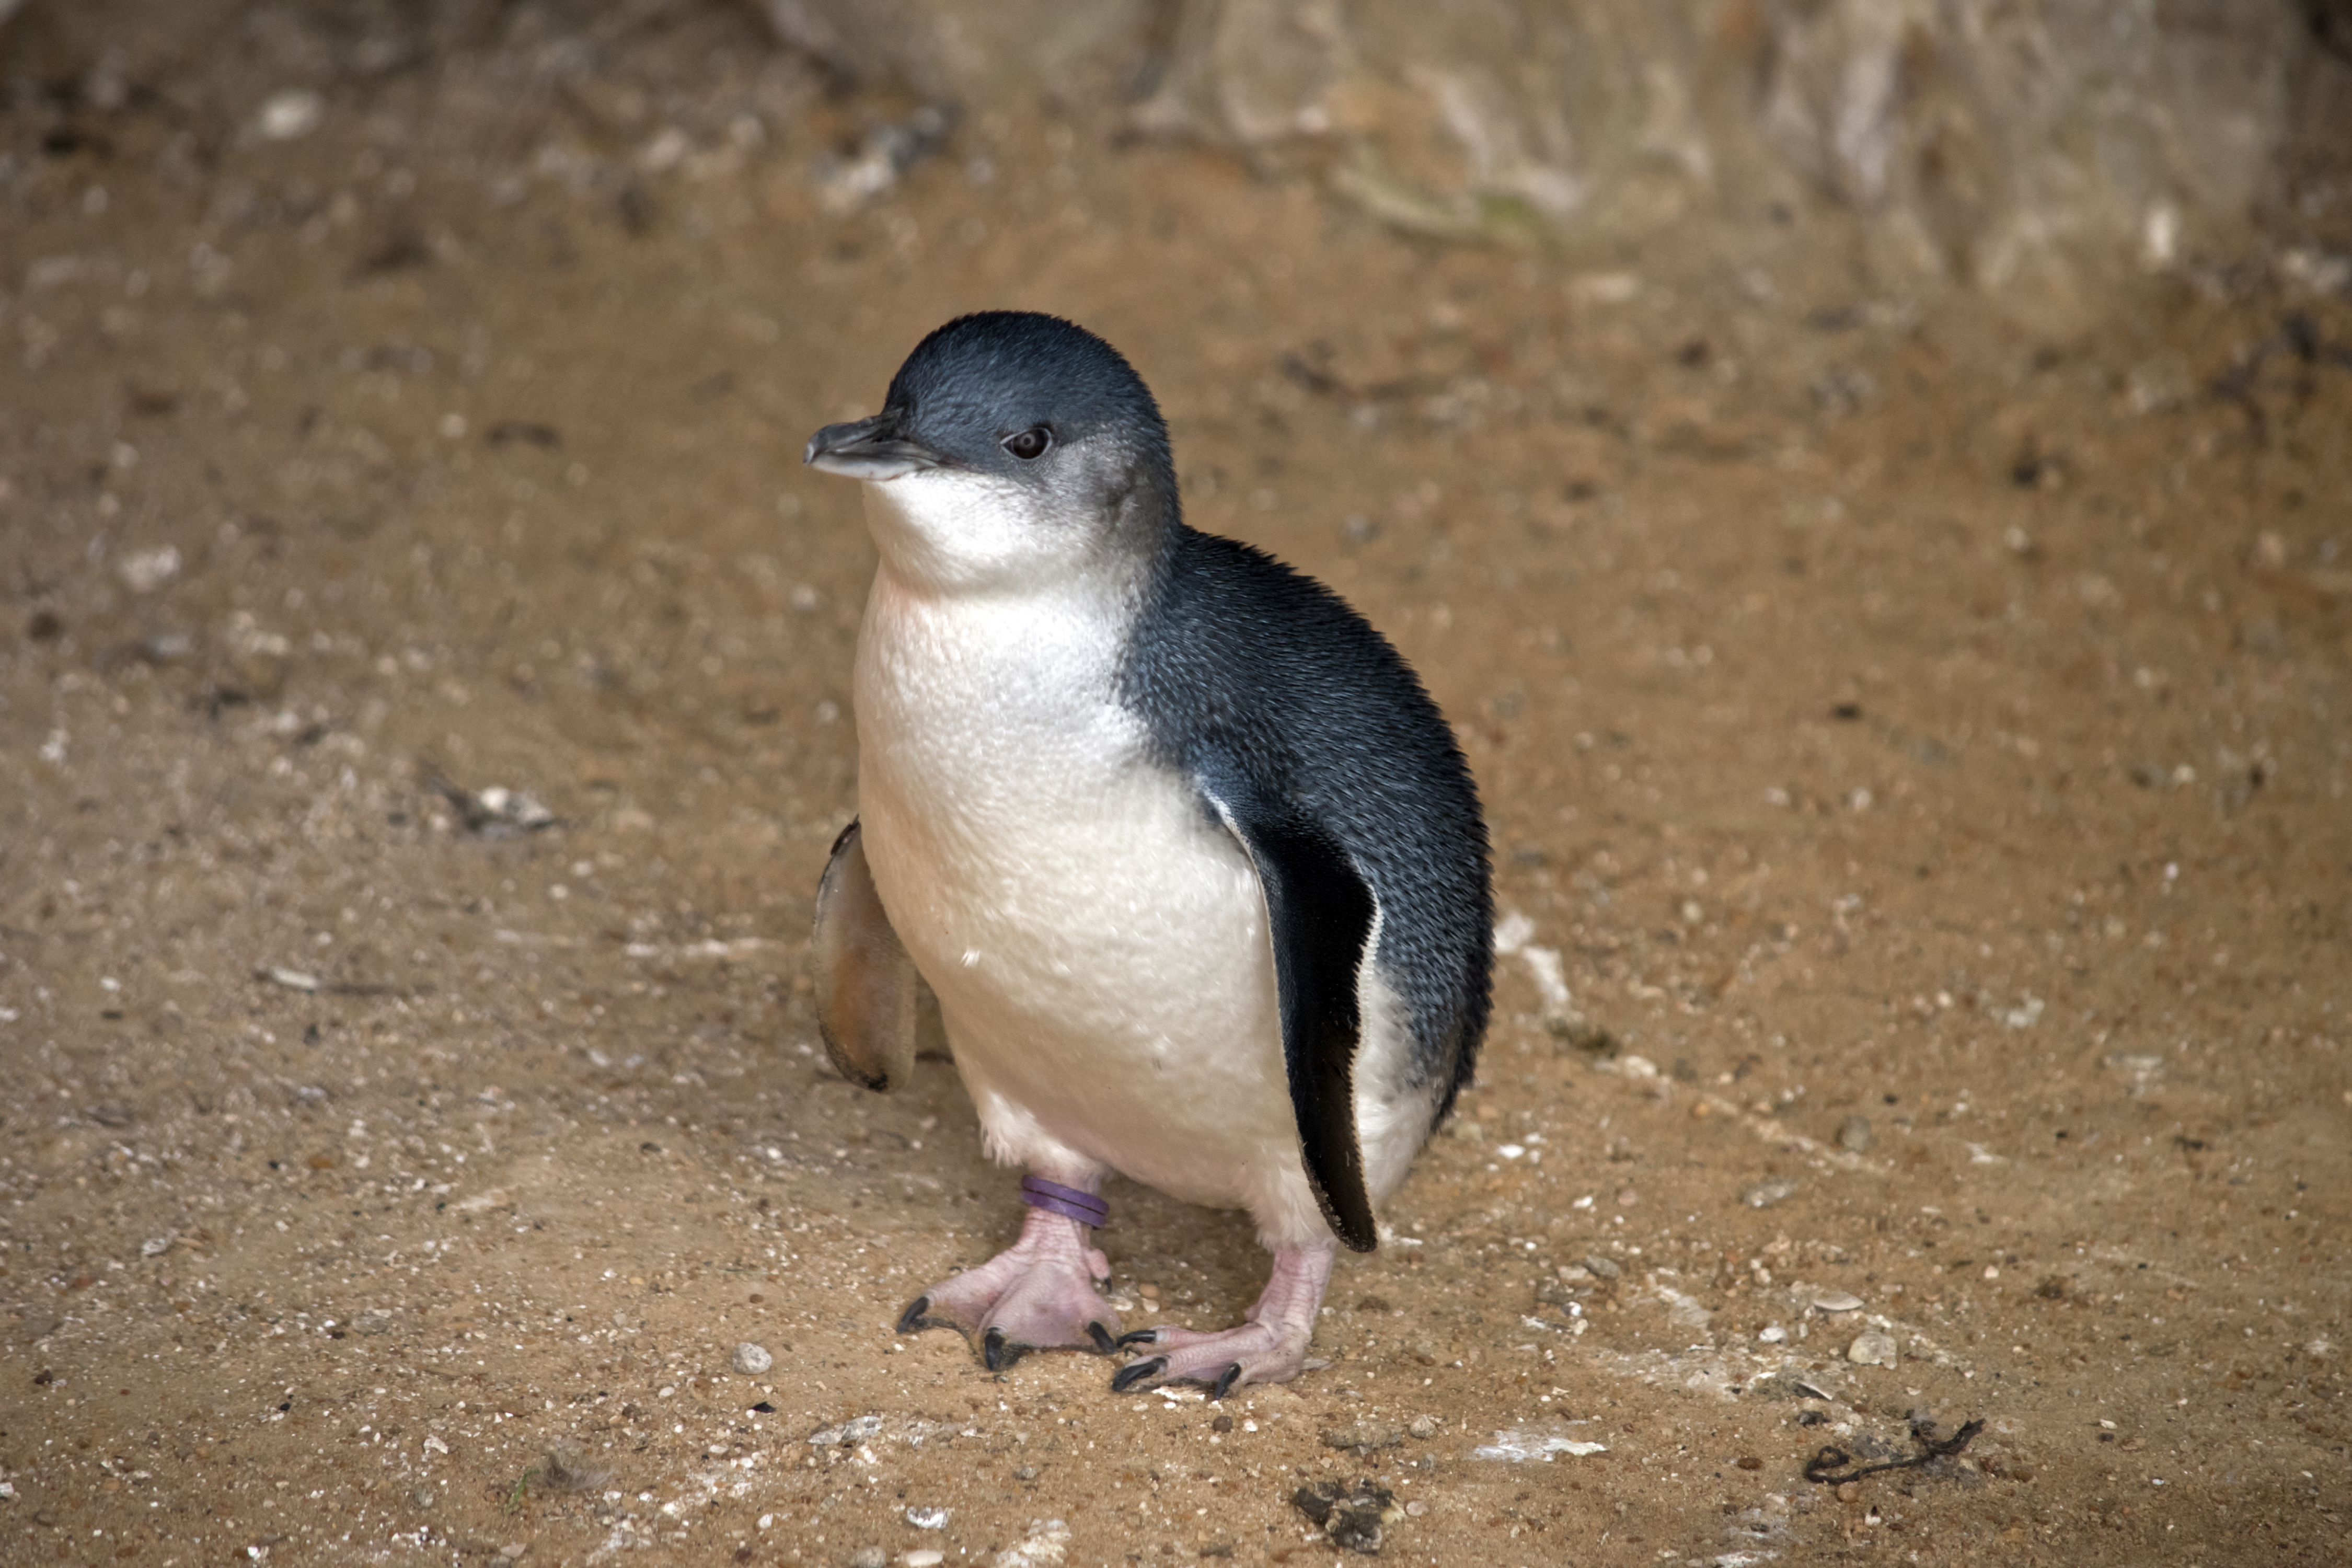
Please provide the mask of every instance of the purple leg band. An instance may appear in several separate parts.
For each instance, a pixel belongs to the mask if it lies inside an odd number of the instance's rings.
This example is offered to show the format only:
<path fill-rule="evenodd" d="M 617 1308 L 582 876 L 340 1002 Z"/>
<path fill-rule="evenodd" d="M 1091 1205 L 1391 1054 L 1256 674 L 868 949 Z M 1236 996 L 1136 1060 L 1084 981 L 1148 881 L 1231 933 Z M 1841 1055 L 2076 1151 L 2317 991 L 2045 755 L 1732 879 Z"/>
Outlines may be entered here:
<path fill-rule="evenodd" d="M 1021 1184 L 1022 1201 L 1026 1205 L 1070 1218 L 1093 1228 L 1102 1228 L 1108 1218 L 1108 1205 L 1096 1195 L 1034 1175 L 1024 1176 Z"/>

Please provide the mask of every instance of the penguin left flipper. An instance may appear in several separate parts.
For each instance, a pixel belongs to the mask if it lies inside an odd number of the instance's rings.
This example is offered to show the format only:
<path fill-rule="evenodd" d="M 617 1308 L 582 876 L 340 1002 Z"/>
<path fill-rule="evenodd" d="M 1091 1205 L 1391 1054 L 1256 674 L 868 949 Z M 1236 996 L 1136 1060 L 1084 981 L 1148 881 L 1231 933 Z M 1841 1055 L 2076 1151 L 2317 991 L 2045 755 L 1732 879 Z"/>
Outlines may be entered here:
<path fill-rule="evenodd" d="M 1263 891 L 1275 957 L 1286 1075 L 1307 1178 L 1335 1236 L 1353 1251 L 1371 1252 L 1378 1241 L 1356 1122 L 1353 1073 L 1361 1031 L 1359 983 L 1378 913 L 1372 889 L 1337 839 L 1307 811 L 1256 784 L 1230 752 L 1211 744 L 1192 759 L 1196 781 L 1205 801 L 1248 855 Z"/>
<path fill-rule="evenodd" d="M 814 977 L 819 1029 L 832 1062 L 846 1077 L 870 1089 L 886 1092 L 907 1079 L 915 1059 L 918 997 L 916 967 L 891 925 L 876 889 L 862 846 L 859 822 L 854 819 L 835 841 L 817 894 L 814 942 Z"/>

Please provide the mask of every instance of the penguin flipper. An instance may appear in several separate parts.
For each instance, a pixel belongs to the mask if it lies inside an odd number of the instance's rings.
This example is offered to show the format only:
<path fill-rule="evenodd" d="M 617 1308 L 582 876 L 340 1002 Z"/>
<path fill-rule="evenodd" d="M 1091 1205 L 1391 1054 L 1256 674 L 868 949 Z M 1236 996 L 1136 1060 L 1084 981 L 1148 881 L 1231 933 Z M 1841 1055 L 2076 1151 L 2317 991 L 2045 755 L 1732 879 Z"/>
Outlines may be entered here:
<path fill-rule="evenodd" d="M 815 991 L 820 1033 L 833 1063 L 846 1077 L 870 1089 L 887 1091 L 907 1080 L 916 1055 L 918 991 L 916 968 L 890 923 L 875 886 L 863 848 L 859 824 L 855 818 L 836 840 L 816 896 L 814 942 Z"/>
<path fill-rule="evenodd" d="M 1378 912 L 1372 889 L 1341 846 L 1313 816 L 1256 784 L 1230 755 L 1210 746 L 1196 759 L 1196 780 L 1207 803 L 1249 856 L 1265 898 L 1276 964 L 1286 1073 L 1306 1174 L 1334 1235 L 1353 1251 L 1370 1251 L 1377 1246 L 1377 1229 L 1366 1184 L 1355 1113 L 1352 1069 L 1362 1029 L 1357 987 Z"/>

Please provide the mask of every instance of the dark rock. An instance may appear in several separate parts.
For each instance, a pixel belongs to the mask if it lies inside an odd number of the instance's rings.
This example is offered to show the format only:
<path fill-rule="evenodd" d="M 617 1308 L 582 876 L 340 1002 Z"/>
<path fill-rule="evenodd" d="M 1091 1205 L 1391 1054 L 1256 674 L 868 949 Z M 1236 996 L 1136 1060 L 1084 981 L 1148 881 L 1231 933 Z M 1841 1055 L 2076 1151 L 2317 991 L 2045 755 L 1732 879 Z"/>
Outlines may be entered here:
<path fill-rule="evenodd" d="M 1327 1481 L 1298 1489 L 1292 1496 L 1292 1504 L 1322 1529 L 1334 1546 L 1365 1554 L 1377 1554 L 1381 1548 L 1383 1525 L 1400 1515 L 1392 1492 L 1367 1478 L 1351 1484 Z"/>

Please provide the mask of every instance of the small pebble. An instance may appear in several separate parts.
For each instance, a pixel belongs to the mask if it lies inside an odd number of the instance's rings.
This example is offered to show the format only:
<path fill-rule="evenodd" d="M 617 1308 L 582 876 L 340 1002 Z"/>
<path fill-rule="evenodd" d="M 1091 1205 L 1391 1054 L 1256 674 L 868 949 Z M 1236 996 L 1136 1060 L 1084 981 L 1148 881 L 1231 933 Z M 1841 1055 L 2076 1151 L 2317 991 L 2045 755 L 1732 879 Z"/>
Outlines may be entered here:
<path fill-rule="evenodd" d="M 1871 1144 L 1873 1133 L 1872 1124 L 1867 1118 L 1857 1114 L 1845 1119 L 1839 1131 L 1838 1141 L 1841 1146 L 1848 1152 L 1858 1154 L 1866 1151 Z"/>
<path fill-rule="evenodd" d="M 879 1546 L 868 1546 L 860 1549 L 849 1557 L 849 1568 L 887 1568 L 888 1553 Z"/>
<path fill-rule="evenodd" d="M 1639 1198 L 1636 1189 L 1628 1185 L 1618 1192 L 1615 1198 L 1616 1204 L 1622 1207 L 1631 1207 L 1638 1204 Z"/>
<path fill-rule="evenodd" d="M 1024 1481 L 1034 1480 L 1039 1473 L 1034 1466 L 1022 1466 L 1014 1472 L 1016 1479 Z"/>
<path fill-rule="evenodd" d="M 1860 1298 L 1845 1291 L 1823 1291 L 1813 1295 L 1812 1303 L 1818 1310 L 1828 1312 L 1838 1312 L 1856 1310 L 1864 1304 Z"/>
<path fill-rule="evenodd" d="M 414 1504 L 419 1508 L 429 1508 L 435 1503 L 436 1494 L 431 1487 L 422 1487 L 417 1489 L 411 1494 Z"/>
<path fill-rule="evenodd" d="M 773 1366 L 773 1358 L 770 1352 L 759 1344 L 747 1342 L 737 1344 L 732 1355 L 732 1366 L 736 1372 L 748 1375 L 756 1375 L 767 1373 Z"/>
<path fill-rule="evenodd" d="M 1319 1435 L 1322 1444 L 1332 1448 L 1367 1450 L 1396 1446 L 1403 1441 L 1404 1430 L 1393 1424 L 1367 1418 L 1341 1426 L 1324 1428 Z"/>
<path fill-rule="evenodd" d="M 1777 1178 L 1763 1182 L 1748 1189 L 1744 1195 L 1744 1201 L 1748 1206 L 1760 1209 L 1781 1201 L 1792 1195 L 1797 1190 L 1796 1184 L 1783 1179 Z"/>
<path fill-rule="evenodd" d="M 320 93 L 306 89 L 286 89 L 271 95 L 262 105 L 257 123 L 263 136 L 273 142 L 288 142 L 303 138 L 318 128 L 324 117 L 325 102 Z"/>
<path fill-rule="evenodd" d="M 940 1549 L 924 1549 L 906 1553 L 902 1559 L 905 1568 L 935 1568 L 944 1561 L 945 1553 Z"/>
<path fill-rule="evenodd" d="M 1835 1489 L 1837 1499 L 1842 1502 L 1853 1502 L 1860 1497 L 1860 1488 L 1858 1482 L 1849 1480 L 1839 1484 Z"/>
<path fill-rule="evenodd" d="M 151 594 L 163 587 L 180 574 L 182 556 L 175 547 L 164 546 L 156 549 L 131 552 L 120 562 L 117 568 L 118 576 L 131 592 L 142 595 Z"/>
<path fill-rule="evenodd" d="M 520 1559 L 529 1550 L 529 1542 L 508 1542 L 499 1548 L 498 1555 L 502 1559 L 510 1562 Z"/>
<path fill-rule="evenodd" d="M 1232 1415 L 1225 1414 L 1220 1414 L 1211 1423 L 1212 1431 L 1221 1433 L 1231 1432 L 1234 1426 Z"/>
<path fill-rule="evenodd" d="M 1582 1266 L 1592 1274 L 1601 1278 L 1612 1280 L 1621 1277 L 1622 1271 L 1620 1266 L 1609 1258 L 1596 1255 L 1589 1255 L 1582 1259 Z"/>
<path fill-rule="evenodd" d="M 1784 1342 L 1787 1338 L 1787 1331 L 1780 1324 L 1770 1324 L 1759 1331 L 1758 1338 L 1761 1342 L 1777 1344 Z"/>
<path fill-rule="evenodd" d="M 1439 1429 L 1440 1425 L 1436 1417 L 1424 1414 L 1413 1418 L 1407 1429 L 1411 1436 L 1419 1439 L 1425 1439 L 1434 1436 Z"/>
<path fill-rule="evenodd" d="M 1897 1364 L 1898 1355 L 1896 1343 L 1889 1334 L 1872 1330 L 1856 1337 L 1848 1349 L 1847 1359 L 1856 1365 L 1876 1365 L 1892 1368 Z"/>
<path fill-rule="evenodd" d="M 907 1522 L 912 1527 L 922 1530 L 943 1530 L 948 1523 L 950 1516 L 950 1509 L 936 1507 L 910 1507 L 906 1510 L 905 1516 Z"/>

